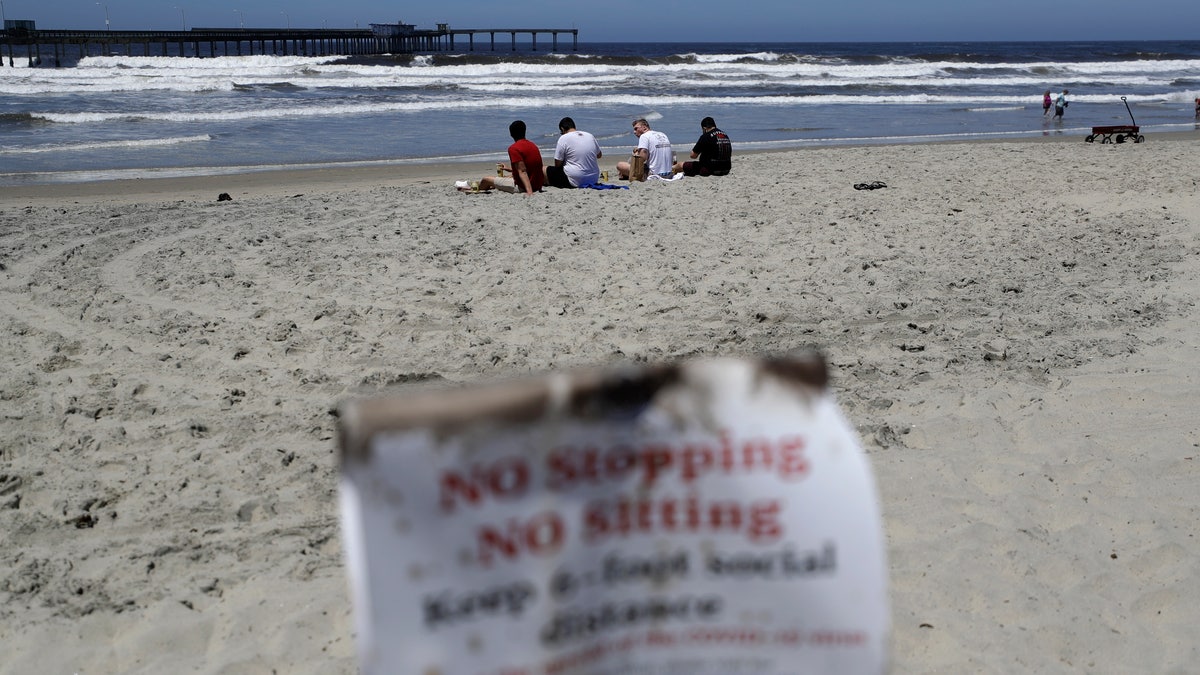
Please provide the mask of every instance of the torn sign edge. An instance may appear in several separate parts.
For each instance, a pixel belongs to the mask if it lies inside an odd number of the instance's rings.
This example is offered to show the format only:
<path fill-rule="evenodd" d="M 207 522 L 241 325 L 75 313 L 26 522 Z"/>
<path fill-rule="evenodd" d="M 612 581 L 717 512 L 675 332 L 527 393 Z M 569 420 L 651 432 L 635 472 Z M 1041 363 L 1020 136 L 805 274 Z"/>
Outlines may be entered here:
<path fill-rule="evenodd" d="M 380 434 L 425 427 L 438 435 L 450 434 L 466 426 L 485 422 L 500 426 L 521 425 L 566 417 L 591 420 L 638 411 L 651 403 L 662 390 L 684 382 L 692 365 L 722 359 L 701 359 L 693 361 L 618 368 L 579 369 L 514 380 L 468 385 L 437 391 L 424 391 L 348 400 L 339 407 L 339 437 L 340 459 L 343 470 L 352 464 L 371 463 L 371 440 Z M 830 379 L 825 357 L 816 351 L 793 354 L 737 359 L 752 363 L 757 377 L 769 377 L 811 394 L 820 394 L 826 391 Z"/>

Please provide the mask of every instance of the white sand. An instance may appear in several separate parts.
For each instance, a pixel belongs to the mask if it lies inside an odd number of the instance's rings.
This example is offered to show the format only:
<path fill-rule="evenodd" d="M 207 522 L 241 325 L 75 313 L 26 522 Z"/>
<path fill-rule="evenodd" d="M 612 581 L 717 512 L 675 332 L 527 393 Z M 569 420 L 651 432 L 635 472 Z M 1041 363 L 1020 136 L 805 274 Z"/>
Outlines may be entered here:
<path fill-rule="evenodd" d="M 451 180 L 486 174 L 489 166 L 440 168 L 434 180 L 384 169 L 0 190 L 0 673 L 347 673 L 355 671 L 353 633 L 338 531 L 334 408 L 344 397 L 425 380 L 467 381 L 575 365 L 821 347 L 832 361 L 837 394 L 869 450 L 882 494 L 891 565 L 895 673 L 1193 672 L 1200 661 L 1200 540 L 1200 382 L 1200 242 L 1200 141 L 1191 134 L 1133 145 L 1044 142 L 843 148 L 739 156 L 731 177 L 634 186 L 631 191 L 551 191 L 534 197 L 457 194 Z M 855 192 L 851 184 L 876 180 L 888 188 Z"/>

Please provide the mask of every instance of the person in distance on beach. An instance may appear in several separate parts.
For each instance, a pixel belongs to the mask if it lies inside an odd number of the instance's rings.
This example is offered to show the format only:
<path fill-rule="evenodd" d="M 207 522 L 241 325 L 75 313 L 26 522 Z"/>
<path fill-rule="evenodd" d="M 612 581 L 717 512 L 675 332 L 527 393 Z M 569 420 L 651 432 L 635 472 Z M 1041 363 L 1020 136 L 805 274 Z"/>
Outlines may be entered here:
<path fill-rule="evenodd" d="M 702 133 L 689 155 L 693 161 L 677 163 L 674 167 L 675 172 L 682 171 L 685 175 L 720 176 L 728 174 L 731 169 L 731 158 L 732 150 L 730 138 L 717 127 L 712 117 L 705 117 L 701 122 Z"/>
<path fill-rule="evenodd" d="M 1068 90 L 1064 89 L 1057 97 L 1055 103 L 1055 111 L 1054 118 L 1061 121 L 1063 117 L 1066 108 L 1069 104 L 1067 98 Z"/>
<path fill-rule="evenodd" d="M 527 125 L 521 120 L 516 120 L 509 125 L 509 132 L 514 142 L 508 149 L 510 165 L 506 167 L 501 163 L 496 166 L 499 173 L 509 172 L 511 176 L 484 177 L 479 182 L 479 190 L 484 191 L 494 188 L 509 193 L 519 192 L 527 196 L 541 191 L 545 181 L 543 163 L 539 148 L 532 142 L 526 139 Z"/>
<path fill-rule="evenodd" d="M 633 130 L 638 139 L 638 144 L 633 152 L 646 160 L 648 173 L 668 179 L 674 175 L 672 164 L 674 160 L 672 146 L 666 134 L 662 132 L 652 130 L 647 120 L 643 118 L 633 122 Z M 622 161 L 617 164 L 619 179 L 626 180 L 630 178 L 631 163 Z"/>
<path fill-rule="evenodd" d="M 1043 115 L 1045 116 L 1049 114 L 1050 109 L 1052 105 L 1052 99 L 1051 90 L 1045 90 L 1043 97 Z"/>
<path fill-rule="evenodd" d="M 602 156 L 602 152 L 594 136 L 590 133 L 575 129 L 575 121 L 570 117 L 563 117 L 559 123 L 560 137 L 556 145 L 554 157 L 555 165 L 546 167 L 546 183 L 554 187 L 567 189 L 593 185 L 599 182 L 600 171 L 598 161 Z"/>

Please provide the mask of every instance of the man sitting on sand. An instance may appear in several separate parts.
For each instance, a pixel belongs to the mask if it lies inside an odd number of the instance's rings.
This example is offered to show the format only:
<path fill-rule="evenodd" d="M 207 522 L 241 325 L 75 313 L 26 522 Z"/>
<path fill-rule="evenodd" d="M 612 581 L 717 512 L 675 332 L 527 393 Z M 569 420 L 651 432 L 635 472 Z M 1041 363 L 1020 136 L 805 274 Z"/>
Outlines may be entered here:
<path fill-rule="evenodd" d="M 484 191 L 494 188 L 511 193 L 520 191 L 524 195 L 531 195 L 535 192 L 540 192 L 544 184 L 544 170 L 539 148 L 526 138 L 526 124 L 519 119 L 510 124 L 509 131 L 514 143 L 507 148 L 511 166 L 505 167 L 502 163 L 497 165 L 498 173 L 509 172 L 512 177 L 484 177 L 479 182 L 479 190 Z"/>
<path fill-rule="evenodd" d="M 672 147 L 668 137 L 663 132 L 651 130 L 650 126 L 647 120 L 643 118 L 633 122 L 633 130 L 638 139 L 638 144 L 634 151 L 635 155 L 641 156 L 646 162 L 648 174 L 668 178 L 674 175 L 672 164 L 674 160 Z M 629 180 L 631 166 L 629 162 L 622 161 L 617 163 L 617 169 L 620 180 Z"/>
<path fill-rule="evenodd" d="M 546 183 L 552 186 L 567 189 L 598 184 L 600 173 L 598 161 L 603 154 L 594 136 L 587 132 L 577 130 L 573 118 L 563 117 L 559 124 L 561 136 L 557 142 L 554 156 L 555 165 L 546 167 Z"/>
<path fill-rule="evenodd" d="M 676 172 L 681 171 L 688 176 L 720 176 L 727 175 L 731 169 L 732 146 L 729 137 L 717 127 L 712 117 L 705 117 L 701 122 L 702 133 L 690 154 L 693 161 L 678 163 L 673 167 Z"/>

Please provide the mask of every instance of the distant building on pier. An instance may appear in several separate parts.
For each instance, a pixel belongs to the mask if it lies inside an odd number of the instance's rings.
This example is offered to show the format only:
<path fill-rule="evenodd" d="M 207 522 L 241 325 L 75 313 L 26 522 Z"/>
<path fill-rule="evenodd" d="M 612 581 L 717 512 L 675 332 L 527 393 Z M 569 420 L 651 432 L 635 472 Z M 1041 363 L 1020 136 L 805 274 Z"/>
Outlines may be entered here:
<path fill-rule="evenodd" d="M 373 34 L 377 37 L 386 38 L 410 35 L 416 31 L 416 26 L 412 24 L 397 23 L 393 24 L 375 23 L 370 23 L 369 26 Z"/>
<path fill-rule="evenodd" d="M 31 20 L 12 20 L 4 19 L 4 29 L 6 33 L 21 34 L 31 32 L 36 30 L 35 21 Z"/>

